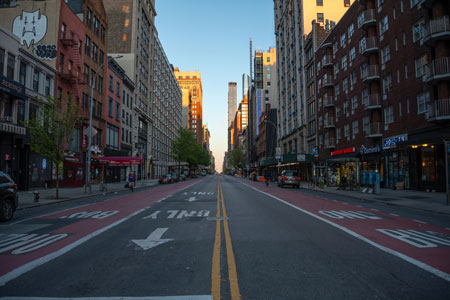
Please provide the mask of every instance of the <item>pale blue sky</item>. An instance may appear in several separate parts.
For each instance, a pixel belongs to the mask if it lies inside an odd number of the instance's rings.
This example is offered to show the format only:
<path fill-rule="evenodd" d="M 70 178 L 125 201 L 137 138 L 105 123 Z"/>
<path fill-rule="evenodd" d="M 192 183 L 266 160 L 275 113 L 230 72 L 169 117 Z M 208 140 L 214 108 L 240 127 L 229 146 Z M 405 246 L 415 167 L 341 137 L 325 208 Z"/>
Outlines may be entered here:
<path fill-rule="evenodd" d="M 160 39 L 170 63 L 184 71 L 200 71 L 202 76 L 203 94 L 203 122 L 207 124 L 211 134 L 211 148 L 216 159 L 216 169 L 221 171 L 224 153 L 227 147 L 227 106 L 228 82 L 233 81 L 238 82 L 238 102 L 242 100 L 242 73 L 249 73 L 249 37 L 253 39 L 253 50 L 266 50 L 270 47 L 275 47 L 273 11 L 273 0 L 156 0 L 156 26 Z"/>

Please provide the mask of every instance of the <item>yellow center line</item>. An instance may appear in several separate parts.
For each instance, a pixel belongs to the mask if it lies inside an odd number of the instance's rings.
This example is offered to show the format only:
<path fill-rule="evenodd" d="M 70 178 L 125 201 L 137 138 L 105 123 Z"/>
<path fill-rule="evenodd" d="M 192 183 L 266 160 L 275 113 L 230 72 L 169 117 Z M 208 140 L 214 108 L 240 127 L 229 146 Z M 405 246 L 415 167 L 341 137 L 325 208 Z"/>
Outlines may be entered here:
<path fill-rule="evenodd" d="M 218 218 L 216 221 L 216 229 L 214 246 L 212 262 L 212 272 L 211 276 L 212 282 L 211 293 L 214 300 L 220 300 L 220 283 L 221 279 L 220 272 L 220 259 L 221 237 L 220 221 Z M 220 217 L 220 196 L 219 190 L 220 192 L 219 185 L 220 181 L 218 181 L 217 200 L 217 210 L 216 217 Z"/>
<path fill-rule="evenodd" d="M 240 300 L 241 298 L 239 289 L 237 271 L 231 238 L 229 230 L 227 217 L 224 200 L 222 185 L 219 178 L 220 191 L 221 195 L 222 207 L 222 211 L 224 219 L 224 231 L 226 244 L 226 248 L 228 267 L 228 273 L 230 285 L 231 297 L 232 300 Z"/>

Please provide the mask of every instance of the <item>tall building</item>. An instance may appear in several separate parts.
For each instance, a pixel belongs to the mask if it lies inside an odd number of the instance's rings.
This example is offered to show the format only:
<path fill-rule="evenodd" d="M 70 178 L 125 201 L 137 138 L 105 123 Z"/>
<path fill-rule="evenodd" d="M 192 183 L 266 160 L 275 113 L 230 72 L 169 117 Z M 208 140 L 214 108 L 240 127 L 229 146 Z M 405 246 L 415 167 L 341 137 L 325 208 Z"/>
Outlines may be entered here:
<path fill-rule="evenodd" d="M 108 19 L 114 21 L 109 23 L 108 38 L 108 54 L 112 56 L 120 55 L 124 56 L 116 61 L 121 66 L 136 85 L 134 97 L 132 122 L 133 120 L 132 144 L 134 147 L 133 156 L 140 156 L 143 160 L 143 164 L 138 167 L 137 178 L 145 178 L 152 168 L 151 164 L 152 160 L 152 141 L 153 135 L 152 130 L 153 126 L 152 109 L 154 95 L 153 80 L 154 75 L 153 60 L 154 34 L 156 30 L 154 23 L 156 13 L 154 0 L 145 1 L 135 0 L 125 0 L 121 1 L 111 0 L 103 0 Z"/>
<path fill-rule="evenodd" d="M 304 37 L 311 31 L 313 19 L 324 25 L 326 29 L 331 28 L 342 16 L 354 0 L 346 0 L 342 1 L 328 0 L 319 1 L 313 0 L 294 0 L 290 1 L 274 0 L 274 11 L 277 58 L 277 64 L 278 106 L 279 112 L 278 119 L 278 135 L 282 153 L 302 153 L 306 152 L 305 128 L 306 122 L 306 101 L 303 90 L 305 86 L 304 69 L 305 58 L 302 50 L 304 47 Z"/>
<path fill-rule="evenodd" d="M 228 127 L 230 126 L 234 118 L 235 113 L 237 108 L 237 83 L 235 82 L 229 82 L 228 85 Z"/>
<path fill-rule="evenodd" d="M 355 2 L 341 20 L 322 43 L 316 53 L 317 80 L 319 160 L 319 173 L 327 175 L 329 185 L 337 185 L 344 176 L 363 186 L 372 184 L 376 174 L 380 174 L 380 185 L 388 188 L 446 191 L 445 162 L 447 152 L 444 141 L 450 140 L 450 46 L 448 40 L 450 35 L 449 18 L 450 9 L 449 2 L 444 0 L 426 1 L 382 1 L 368 0 Z"/>
<path fill-rule="evenodd" d="M 201 75 L 199 71 L 180 71 L 179 68 L 175 68 L 174 73 L 177 79 L 182 91 L 183 95 L 183 106 L 185 105 L 184 100 L 189 100 L 188 107 L 187 124 L 187 128 L 196 138 L 198 143 L 202 145 L 203 139 L 202 116 L 203 90 L 202 89 Z"/>
<path fill-rule="evenodd" d="M 244 73 L 242 76 L 242 99 L 244 99 L 247 94 L 248 97 L 250 85 L 250 78 L 248 74 Z"/>
<path fill-rule="evenodd" d="M 175 76 L 173 67 L 170 63 L 159 40 L 156 31 L 154 38 L 153 60 L 154 72 L 159 75 L 153 77 L 154 83 L 153 119 L 152 130 L 153 134 L 152 151 L 151 177 L 156 178 L 167 173 L 173 169 L 177 164 L 172 155 L 172 143 L 178 136 L 178 132 L 181 127 L 182 111 L 182 92 Z"/>

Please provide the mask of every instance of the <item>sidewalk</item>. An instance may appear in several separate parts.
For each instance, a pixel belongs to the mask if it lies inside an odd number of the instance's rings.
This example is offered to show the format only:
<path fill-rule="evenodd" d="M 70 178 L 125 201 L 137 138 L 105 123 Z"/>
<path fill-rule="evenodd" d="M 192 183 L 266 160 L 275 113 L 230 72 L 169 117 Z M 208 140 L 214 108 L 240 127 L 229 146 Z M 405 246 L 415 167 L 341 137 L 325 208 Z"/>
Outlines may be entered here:
<path fill-rule="evenodd" d="M 97 195 L 104 195 L 100 190 L 100 184 L 92 184 L 92 193 L 85 193 L 85 187 L 69 188 L 59 188 L 59 197 L 62 199 L 56 200 L 52 200 L 56 193 L 55 188 L 45 189 L 37 189 L 29 191 L 18 191 L 19 203 L 18 210 L 26 208 L 48 205 L 60 202 L 77 199 L 85 198 Z M 112 193 L 129 189 L 125 188 L 126 180 L 121 182 L 107 183 L 107 190 L 103 193 Z M 158 179 L 153 179 L 151 180 L 141 180 L 136 182 L 135 189 L 139 189 L 144 187 L 153 186 L 158 184 Z M 34 191 L 39 191 L 39 202 L 34 202 Z"/>
<path fill-rule="evenodd" d="M 335 195 L 345 196 L 357 199 L 368 201 L 381 202 L 390 205 L 400 206 L 419 209 L 432 212 L 446 214 L 450 214 L 450 205 L 446 205 L 447 198 L 445 193 L 437 193 L 407 190 L 395 190 L 382 188 L 379 195 L 363 193 L 360 191 L 337 190 L 337 187 L 326 187 L 322 188 L 316 187 L 308 187 L 308 182 L 301 182 L 301 188 L 308 189 Z"/>

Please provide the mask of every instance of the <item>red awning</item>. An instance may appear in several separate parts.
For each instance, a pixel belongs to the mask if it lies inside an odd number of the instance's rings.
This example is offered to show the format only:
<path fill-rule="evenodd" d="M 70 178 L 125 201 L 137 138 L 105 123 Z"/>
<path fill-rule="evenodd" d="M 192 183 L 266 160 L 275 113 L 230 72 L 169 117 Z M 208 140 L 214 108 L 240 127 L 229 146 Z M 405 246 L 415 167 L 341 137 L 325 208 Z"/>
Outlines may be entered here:
<path fill-rule="evenodd" d="M 106 164 L 110 166 L 123 166 L 138 165 L 142 163 L 143 159 L 139 157 L 102 157 L 97 159 L 100 161 L 98 162 Z"/>

